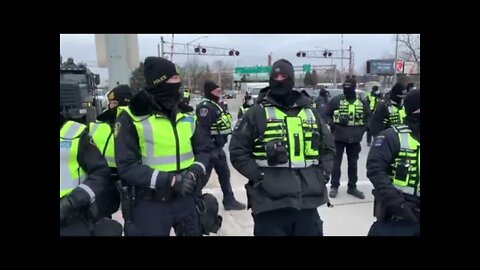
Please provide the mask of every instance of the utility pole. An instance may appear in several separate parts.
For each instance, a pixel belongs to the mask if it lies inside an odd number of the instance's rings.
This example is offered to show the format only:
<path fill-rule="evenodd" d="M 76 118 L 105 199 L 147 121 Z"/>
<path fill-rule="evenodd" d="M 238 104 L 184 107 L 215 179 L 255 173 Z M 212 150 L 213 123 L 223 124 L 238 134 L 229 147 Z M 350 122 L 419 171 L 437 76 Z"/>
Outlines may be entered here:
<path fill-rule="evenodd" d="M 352 67 L 352 46 L 349 46 L 349 76 L 353 75 L 352 74 L 352 70 L 353 72 Z"/>
<path fill-rule="evenodd" d="M 397 81 L 397 70 L 396 65 L 398 54 L 398 40 L 399 34 L 396 34 L 396 41 L 395 50 L 394 67 L 394 76 L 393 83 L 394 85 Z"/>
<path fill-rule="evenodd" d="M 335 65 L 337 64 L 333 65 L 333 70 L 334 74 L 333 78 L 334 76 L 334 80 L 333 84 L 335 90 L 337 87 L 337 75 L 336 70 L 337 72 L 336 68 L 337 66 Z"/>
<path fill-rule="evenodd" d="M 340 71 L 341 75 L 341 79 L 342 85 L 344 81 L 343 76 L 344 78 L 343 73 L 344 73 L 343 66 L 343 61 L 344 57 L 343 46 L 344 42 L 343 38 L 343 34 L 341 34 L 341 73 Z"/>
<path fill-rule="evenodd" d="M 161 38 L 161 57 L 164 57 L 164 40 L 162 35 Z"/>

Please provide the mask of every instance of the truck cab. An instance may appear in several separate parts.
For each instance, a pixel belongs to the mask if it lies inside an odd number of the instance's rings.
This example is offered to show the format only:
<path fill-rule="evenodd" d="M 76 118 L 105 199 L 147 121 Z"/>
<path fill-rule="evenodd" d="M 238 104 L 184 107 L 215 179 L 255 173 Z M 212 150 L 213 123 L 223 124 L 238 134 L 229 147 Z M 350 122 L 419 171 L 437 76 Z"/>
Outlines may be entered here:
<path fill-rule="evenodd" d="M 101 113 L 101 106 L 98 106 L 98 103 L 96 99 L 97 93 L 97 86 L 100 82 L 100 78 L 98 74 L 93 74 L 85 65 L 81 64 L 77 65 L 73 63 L 73 59 L 70 58 L 66 63 L 60 65 L 60 112 L 67 117 L 76 119 L 83 118 L 87 122 L 95 121 L 96 115 Z"/>

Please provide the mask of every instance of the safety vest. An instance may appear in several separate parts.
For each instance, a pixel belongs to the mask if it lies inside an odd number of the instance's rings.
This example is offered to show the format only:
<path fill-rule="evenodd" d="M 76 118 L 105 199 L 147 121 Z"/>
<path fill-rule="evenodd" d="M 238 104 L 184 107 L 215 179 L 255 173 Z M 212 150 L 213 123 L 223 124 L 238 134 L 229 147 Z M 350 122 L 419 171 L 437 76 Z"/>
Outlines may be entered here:
<path fill-rule="evenodd" d="M 244 108 L 243 105 L 240 107 L 240 111 L 242 112 L 243 115 L 250 107 Z"/>
<path fill-rule="evenodd" d="M 92 122 L 89 126 L 90 131 L 89 134 L 93 139 L 98 148 L 107 161 L 109 167 L 116 168 L 115 157 L 113 130 L 108 123 L 98 122 Z"/>
<path fill-rule="evenodd" d="M 196 118 L 194 114 L 190 113 L 177 113 L 175 125 L 172 125 L 171 120 L 162 115 L 155 114 L 140 116 L 135 116 L 128 107 L 122 107 L 131 117 L 138 135 L 141 154 L 142 156 L 142 163 L 156 170 L 166 172 L 171 172 L 178 171 L 189 168 L 194 162 L 194 156 L 191 139 L 194 135 Z"/>
<path fill-rule="evenodd" d="M 404 119 L 406 115 L 406 114 L 403 107 L 400 109 L 391 104 L 388 104 L 387 106 L 389 114 L 388 118 L 384 119 L 384 123 L 386 127 L 391 127 L 396 125 L 400 125 L 404 123 Z"/>
<path fill-rule="evenodd" d="M 318 125 L 313 111 L 309 108 L 304 108 L 299 112 L 297 116 L 288 116 L 283 112 L 274 106 L 265 106 L 265 112 L 267 121 L 266 125 L 266 129 L 263 135 L 255 140 L 253 154 L 257 165 L 261 167 L 278 167 L 303 168 L 319 164 L 318 158 L 320 154 L 319 149 L 312 149 L 312 138 L 313 132 L 318 132 Z M 274 166 L 268 166 L 266 149 L 265 145 L 270 141 L 279 139 L 284 141 L 287 146 L 288 152 L 289 162 Z"/>
<path fill-rule="evenodd" d="M 377 104 L 380 99 L 377 98 L 371 95 L 370 91 L 369 93 L 366 94 L 366 97 L 369 99 L 370 103 L 370 108 L 372 112 L 375 110 Z"/>
<path fill-rule="evenodd" d="M 392 168 L 391 179 L 395 187 L 406 193 L 420 197 L 420 142 L 411 136 L 411 130 L 405 125 L 400 125 L 393 127 L 398 136 L 400 144 L 400 151 L 394 162 L 391 164 Z M 408 170 L 408 173 L 402 176 L 398 175 L 398 170 L 401 165 L 403 170 Z"/>
<path fill-rule="evenodd" d="M 85 125 L 72 121 L 67 121 L 62 127 L 60 131 L 60 199 L 68 195 L 85 180 L 86 173 L 80 166 L 77 160 L 77 156 L 79 148 L 79 143 L 81 135 L 87 128 Z"/>
<path fill-rule="evenodd" d="M 334 110 L 334 114 L 333 119 L 335 123 L 339 124 L 341 119 L 344 117 L 348 117 L 349 120 L 347 126 L 364 126 L 364 114 L 363 105 L 360 100 L 360 96 L 357 95 L 355 102 L 351 104 L 346 100 L 344 95 L 340 100 L 340 105 L 338 109 Z"/>
<path fill-rule="evenodd" d="M 190 96 L 190 92 L 186 91 L 185 90 L 183 94 L 184 98 L 189 98 Z"/>
<path fill-rule="evenodd" d="M 232 129 L 231 127 L 233 120 L 233 119 L 232 115 L 224 110 L 220 105 L 215 102 L 208 99 L 203 99 L 200 103 L 201 105 L 205 105 L 207 101 L 215 105 L 218 109 L 220 113 L 220 115 L 217 120 L 216 123 L 213 124 L 211 128 L 211 134 L 214 135 L 227 135 L 232 133 Z"/>

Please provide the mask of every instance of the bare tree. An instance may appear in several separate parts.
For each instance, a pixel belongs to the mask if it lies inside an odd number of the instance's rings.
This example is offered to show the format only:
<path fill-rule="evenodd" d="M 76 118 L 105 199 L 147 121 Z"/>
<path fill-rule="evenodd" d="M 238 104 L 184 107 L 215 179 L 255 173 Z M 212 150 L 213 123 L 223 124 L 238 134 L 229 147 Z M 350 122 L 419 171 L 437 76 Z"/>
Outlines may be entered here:
<path fill-rule="evenodd" d="M 420 34 L 399 34 L 398 37 L 398 42 L 399 46 L 398 48 L 399 52 L 398 57 L 403 60 L 417 62 L 415 63 L 420 64 Z"/>
<path fill-rule="evenodd" d="M 146 85 L 144 75 L 144 66 L 143 62 L 140 62 L 139 67 L 138 67 L 133 71 L 132 71 L 130 79 L 130 85 L 134 92 L 135 93 L 136 93 L 143 89 Z"/>

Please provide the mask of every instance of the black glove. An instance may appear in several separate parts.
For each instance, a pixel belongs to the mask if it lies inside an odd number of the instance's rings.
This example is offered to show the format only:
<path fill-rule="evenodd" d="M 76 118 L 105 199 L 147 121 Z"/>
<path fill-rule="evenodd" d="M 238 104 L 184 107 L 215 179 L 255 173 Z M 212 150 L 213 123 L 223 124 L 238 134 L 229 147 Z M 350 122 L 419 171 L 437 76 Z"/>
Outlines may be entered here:
<path fill-rule="evenodd" d="M 75 210 L 73 206 L 68 197 L 66 197 L 60 200 L 60 224 L 63 224 L 66 220 L 69 215 Z"/>
<path fill-rule="evenodd" d="M 194 177 L 190 172 L 187 171 L 183 173 L 175 175 L 175 176 L 172 180 L 172 187 L 175 192 L 181 195 L 186 195 L 193 194 L 196 185 L 196 181 Z"/>
<path fill-rule="evenodd" d="M 389 208 L 389 212 L 393 214 L 395 216 L 397 216 L 409 221 L 415 222 L 419 222 L 417 218 L 414 213 L 414 211 L 411 205 L 404 202 L 401 205 L 392 207 Z"/>

